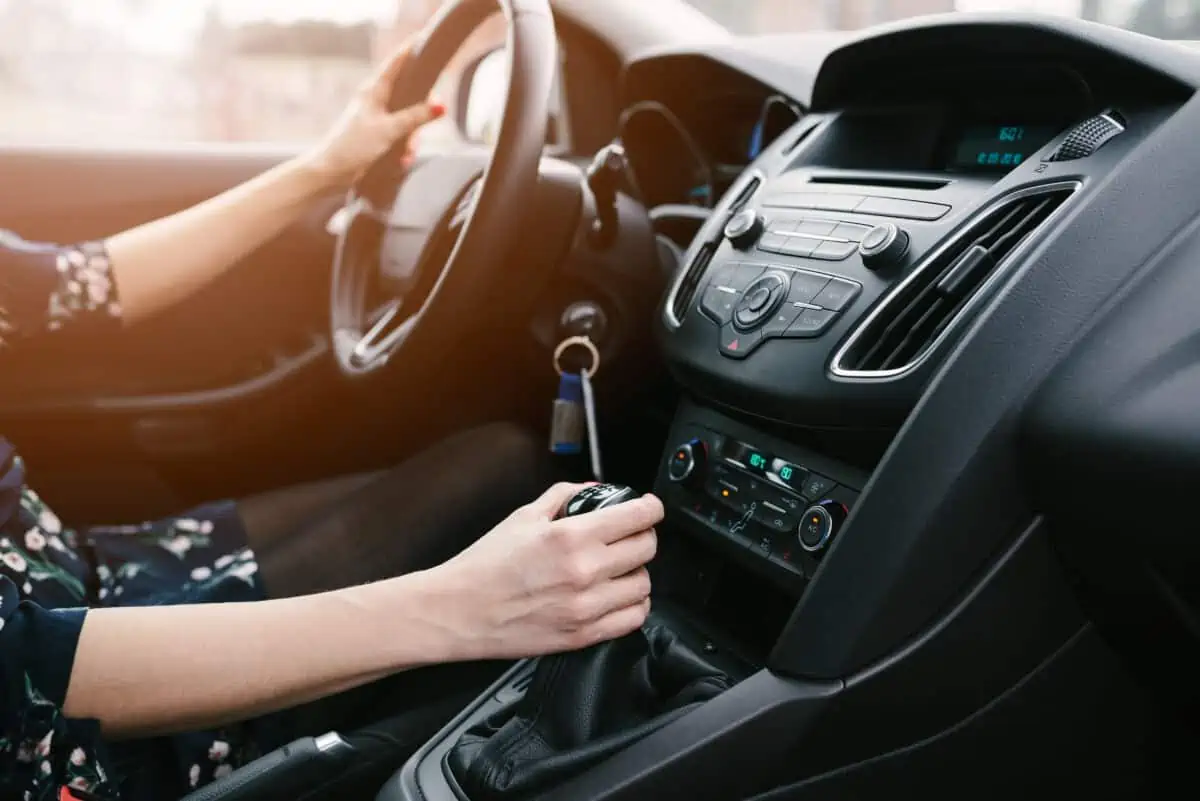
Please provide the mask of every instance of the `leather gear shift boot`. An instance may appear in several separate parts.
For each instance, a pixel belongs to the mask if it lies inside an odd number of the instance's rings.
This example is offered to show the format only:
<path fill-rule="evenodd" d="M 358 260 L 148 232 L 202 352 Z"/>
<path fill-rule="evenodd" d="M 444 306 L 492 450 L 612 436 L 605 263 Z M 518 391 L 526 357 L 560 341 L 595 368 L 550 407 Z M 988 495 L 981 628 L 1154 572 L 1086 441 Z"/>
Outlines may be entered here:
<path fill-rule="evenodd" d="M 605 759 L 724 691 L 732 684 L 731 678 L 678 639 L 668 628 L 655 625 L 616 640 L 578 651 L 543 657 L 536 666 L 532 682 L 522 699 L 466 732 L 447 755 L 447 767 L 470 801 L 513 801 L 552 787 Z"/>

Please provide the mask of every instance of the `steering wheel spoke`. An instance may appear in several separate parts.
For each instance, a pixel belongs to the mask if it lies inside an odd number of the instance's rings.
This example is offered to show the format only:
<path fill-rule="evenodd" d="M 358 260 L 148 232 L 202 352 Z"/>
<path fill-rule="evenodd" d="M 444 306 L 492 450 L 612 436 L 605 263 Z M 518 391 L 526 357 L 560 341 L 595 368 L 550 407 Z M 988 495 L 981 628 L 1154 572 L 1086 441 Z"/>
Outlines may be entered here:
<path fill-rule="evenodd" d="M 385 364 L 390 352 L 393 338 L 398 337 L 403 329 L 403 321 L 397 326 L 403 305 L 403 299 L 395 298 L 373 311 L 368 319 L 374 321 L 370 328 L 355 342 L 351 351 L 351 358 L 356 365 L 362 368 Z"/>
<path fill-rule="evenodd" d="M 509 88 L 499 131 L 489 154 L 473 148 L 455 148 L 421 160 L 403 175 L 392 168 L 394 160 L 384 157 L 355 184 L 344 206 L 326 225 L 337 238 L 331 293 L 330 324 L 338 366 L 347 377 L 373 373 L 402 349 L 417 326 L 444 329 L 483 310 L 499 279 L 502 260 L 519 241 L 521 227 L 514 218 L 528 208 L 537 190 L 547 114 L 558 62 L 558 44 L 548 0 L 449 0 L 422 34 L 403 74 L 397 78 L 391 106 L 399 109 L 426 98 L 441 72 L 468 37 L 499 8 L 506 20 L 511 57 Z M 380 294 L 392 297 L 381 308 L 375 305 Z M 422 337 L 427 344 L 438 340 Z"/>
<path fill-rule="evenodd" d="M 463 194 L 456 207 L 448 223 L 448 228 L 452 235 L 456 235 L 463 228 L 474 212 L 479 196 L 482 184 L 480 179 L 476 179 Z"/>

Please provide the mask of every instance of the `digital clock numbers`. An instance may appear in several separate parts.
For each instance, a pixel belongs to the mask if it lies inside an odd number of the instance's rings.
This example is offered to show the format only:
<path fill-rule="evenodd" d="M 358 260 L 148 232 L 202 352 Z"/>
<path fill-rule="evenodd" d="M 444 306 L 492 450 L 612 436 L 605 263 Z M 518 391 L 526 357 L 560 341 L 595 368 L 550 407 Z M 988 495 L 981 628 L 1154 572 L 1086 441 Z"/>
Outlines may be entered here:
<path fill-rule="evenodd" d="M 1023 154 L 1011 152 L 989 151 L 982 151 L 977 154 L 975 164 L 982 166 L 1017 166 L 1023 161 Z"/>
<path fill-rule="evenodd" d="M 979 166 L 1018 166 L 1022 161 L 1025 154 L 1018 149 L 996 149 L 980 150 L 976 155 L 975 163 Z M 1000 145 L 1022 142 L 1025 138 L 1026 130 L 1024 126 L 1000 126 L 995 136 L 995 142 Z"/>
<path fill-rule="evenodd" d="M 1057 133 L 1057 127 L 1044 125 L 976 125 L 962 129 L 956 140 L 951 163 L 952 168 L 999 170 L 1012 169 L 1022 164 Z"/>

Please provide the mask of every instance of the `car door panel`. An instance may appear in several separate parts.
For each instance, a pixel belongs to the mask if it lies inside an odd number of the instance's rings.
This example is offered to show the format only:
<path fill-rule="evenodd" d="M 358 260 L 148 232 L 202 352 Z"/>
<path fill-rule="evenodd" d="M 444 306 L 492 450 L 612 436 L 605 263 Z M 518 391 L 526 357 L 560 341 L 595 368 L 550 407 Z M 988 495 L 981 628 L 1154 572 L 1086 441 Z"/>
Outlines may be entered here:
<path fill-rule="evenodd" d="M 34 469 L 37 483 L 48 497 L 58 496 L 66 514 L 114 520 L 157 513 L 184 502 L 277 484 L 319 473 L 327 455 L 320 448 L 299 458 L 279 460 L 279 441 L 297 441 L 297 430 L 310 430 L 347 400 L 328 355 L 328 283 L 333 241 L 323 228 L 341 199 L 331 195 L 295 225 L 180 306 L 145 322 L 104 333 L 65 331 L 23 345 L 0 358 L 5 387 L 0 395 L 0 429 L 14 439 Z M 0 148 L 0 225 L 31 239 L 68 242 L 101 237 L 202 201 L 278 163 L 287 153 L 261 150 L 181 148 L 142 151 L 32 148 Z M 163 269 L 170 269 L 170 253 L 163 253 Z"/>

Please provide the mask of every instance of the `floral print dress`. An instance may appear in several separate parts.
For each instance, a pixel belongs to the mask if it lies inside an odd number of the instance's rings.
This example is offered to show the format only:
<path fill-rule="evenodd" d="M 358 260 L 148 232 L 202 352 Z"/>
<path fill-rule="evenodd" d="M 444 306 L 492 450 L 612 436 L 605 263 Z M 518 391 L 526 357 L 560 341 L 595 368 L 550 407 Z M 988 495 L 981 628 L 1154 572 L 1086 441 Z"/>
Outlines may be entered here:
<path fill-rule="evenodd" d="M 132 526 L 67 528 L 25 482 L 25 465 L 8 440 L 0 439 L 0 797 L 42 801 L 174 799 L 219 777 L 286 739 L 276 719 L 266 718 L 222 730 L 107 745 L 96 721 L 68 719 L 62 712 L 78 639 L 88 608 L 256 600 L 263 598 L 257 566 L 232 503 L 209 504 L 183 515 Z M 120 318 L 120 306 L 107 254 L 100 243 L 63 247 L 30 243 L 0 230 L 0 340 L 4 347 L 19 347 L 22 340 L 74 325 L 113 325 Z"/>

